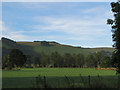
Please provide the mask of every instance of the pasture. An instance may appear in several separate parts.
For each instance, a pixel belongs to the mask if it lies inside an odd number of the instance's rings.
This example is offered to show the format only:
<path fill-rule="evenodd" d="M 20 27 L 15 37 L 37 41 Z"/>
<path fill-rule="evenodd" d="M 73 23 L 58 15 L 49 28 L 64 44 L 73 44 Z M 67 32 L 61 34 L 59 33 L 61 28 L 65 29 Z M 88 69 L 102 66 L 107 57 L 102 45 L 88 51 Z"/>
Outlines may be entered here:
<path fill-rule="evenodd" d="M 22 69 L 18 71 L 14 70 L 5 70 L 7 71 L 3 70 L 2 73 L 2 84 L 3 88 L 33 88 L 35 84 L 35 82 L 36 78 L 39 74 L 41 77 L 46 76 L 46 80 L 47 84 L 51 86 L 52 87 L 57 87 L 55 88 L 64 87 L 62 88 L 66 87 L 66 83 L 65 76 L 66 76 L 73 82 L 74 82 L 75 85 L 81 84 L 81 85 L 85 83 L 87 85 L 82 87 L 87 87 L 88 81 L 88 77 L 90 74 L 90 82 L 91 84 L 95 83 L 94 84 L 99 81 L 98 78 L 99 76 L 101 79 L 103 84 L 104 83 L 108 86 L 106 87 L 112 88 L 116 87 L 118 79 L 117 74 L 116 76 L 116 71 L 114 70 L 97 70 L 94 68 L 22 68 Z"/>

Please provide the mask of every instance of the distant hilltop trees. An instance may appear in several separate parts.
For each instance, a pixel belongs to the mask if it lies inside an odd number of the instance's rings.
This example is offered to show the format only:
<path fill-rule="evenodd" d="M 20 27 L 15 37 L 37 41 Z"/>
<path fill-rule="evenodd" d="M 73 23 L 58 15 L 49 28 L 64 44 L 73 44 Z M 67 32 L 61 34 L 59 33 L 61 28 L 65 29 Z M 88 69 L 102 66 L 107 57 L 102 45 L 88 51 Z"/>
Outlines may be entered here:
<path fill-rule="evenodd" d="M 33 41 L 36 42 L 40 42 L 41 45 L 46 46 L 52 46 L 56 44 L 60 44 L 54 41 L 48 42 L 50 41 Z"/>
<path fill-rule="evenodd" d="M 36 42 L 44 42 L 49 43 L 60 44 L 54 41 L 33 41 Z"/>

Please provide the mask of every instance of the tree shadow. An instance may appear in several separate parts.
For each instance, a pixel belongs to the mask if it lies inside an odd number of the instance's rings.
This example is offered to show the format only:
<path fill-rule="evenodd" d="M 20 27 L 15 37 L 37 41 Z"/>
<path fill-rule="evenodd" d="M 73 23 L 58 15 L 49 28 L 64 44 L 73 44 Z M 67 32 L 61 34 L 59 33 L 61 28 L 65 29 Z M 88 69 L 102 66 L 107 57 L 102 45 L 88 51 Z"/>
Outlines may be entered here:
<path fill-rule="evenodd" d="M 118 81 L 119 81 L 117 76 L 98 76 L 100 75 L 96 76 L 83 76 L 79 75 L 81 76 L 68 76 L 70 77 L 64 76 L 61 77 L 57 76 L 51 76 L 45 77 L 46 79 L 46 85 L 47 85 L 51 88 L 118 88 L 119 84 L 118 86 Z M 13 77 L 11 78 L 2 78 L 2 87 L 5 88 L 37 88 L 36 85 L 37 84 L 36 82 L 36 79 L 38 83 L 39 83 L 42 81 L 38 82 L 40 81 L 35 78 L 39 78 L 37 77 Z M 41 77 L 40 75 L 41 80 L 44 80 L 42 75 Z"/>

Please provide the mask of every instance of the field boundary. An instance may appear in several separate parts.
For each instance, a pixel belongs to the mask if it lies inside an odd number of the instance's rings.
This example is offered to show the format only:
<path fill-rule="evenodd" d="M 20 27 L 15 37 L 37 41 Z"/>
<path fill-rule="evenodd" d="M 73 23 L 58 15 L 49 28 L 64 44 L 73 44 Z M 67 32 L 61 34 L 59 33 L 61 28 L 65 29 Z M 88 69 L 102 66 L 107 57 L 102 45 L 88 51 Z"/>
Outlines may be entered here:
<path fill-rule="evenodd" d="M 116 68 L 96 68 L 96 70 L 116 70 Z"/>

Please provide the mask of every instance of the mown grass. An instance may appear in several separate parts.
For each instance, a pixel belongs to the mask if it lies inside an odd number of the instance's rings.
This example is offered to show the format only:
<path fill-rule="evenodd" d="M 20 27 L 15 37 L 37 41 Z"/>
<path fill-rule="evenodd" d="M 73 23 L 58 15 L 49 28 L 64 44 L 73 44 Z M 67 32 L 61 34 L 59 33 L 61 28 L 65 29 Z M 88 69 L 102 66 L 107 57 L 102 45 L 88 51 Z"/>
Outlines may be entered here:
<path fill-rule="evenodd" d="M 69 77 L 70 79 L 74 81 L 74 85 L 75 83 L 76 85 L 82 83 L 80 84 L 87 83 L 88 83 L 88 75 L 90 75 L 91 79 L 91 84 L 96 82 L 94 81 L 98 79 L 98 76 L 100 76 L 106 85 L 107 85 L 111 88 L 114 88 L 116 86 L 117 82 L 117 78 L 116 71 L 112 70 L 97 70 L 94 68 L 29 68 L 25 69 L 27 68 L 23 68 L 19 71 L 10 70 L 4 71 L 2 73 L 2 77 L 3 83 L 2 81 L 3 87 L 4 88 L 27 88 L 34 87 L 35 83 L 35 79 L 39 74 L 41 77 L 46 76 L 47 83 L 51 86 L 54 87 L 65 87 L 66 83 L 65 85 L 65 76 Z M 82 79 L 81 81 L 81 77 L 85 80 L 83 81 Z"/>

